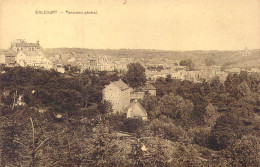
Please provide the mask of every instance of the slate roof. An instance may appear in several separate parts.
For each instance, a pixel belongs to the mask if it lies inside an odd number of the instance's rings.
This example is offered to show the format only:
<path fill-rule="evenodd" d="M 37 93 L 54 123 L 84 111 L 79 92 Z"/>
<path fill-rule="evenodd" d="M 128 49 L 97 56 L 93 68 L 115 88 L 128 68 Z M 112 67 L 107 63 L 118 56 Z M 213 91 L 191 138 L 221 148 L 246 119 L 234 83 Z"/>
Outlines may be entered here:
<path fill-rule="evenodd" d="M 130 88 L 127 84 L 125 84 L 120 78 L 120 80 L 112 82 L 110 83 L 113 84 L 117 87 L 122 91 Z"/>

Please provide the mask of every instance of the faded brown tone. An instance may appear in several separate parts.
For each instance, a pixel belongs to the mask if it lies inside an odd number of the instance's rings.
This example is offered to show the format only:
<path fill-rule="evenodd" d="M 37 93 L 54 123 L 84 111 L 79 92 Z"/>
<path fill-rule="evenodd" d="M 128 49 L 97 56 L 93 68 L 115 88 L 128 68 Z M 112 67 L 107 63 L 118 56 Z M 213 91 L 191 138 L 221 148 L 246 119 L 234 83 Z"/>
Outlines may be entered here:
<path fill-rule="evenodd" d="M 222 0 L 218 1 L 212 0 L 185 0 L 181 1 L 177 0 L 167 1 L 151 0 L 147 1 L 143 0 L 129 0 L 124 4 L 125 0 L 78 0 L 73 2 L 68 0 L 0 0 L 0 49 L 8 48 L 11 40 L 18 39 L 26 39 L 30 41 L 40 40 L 44 48 L 65 47 L 104 48 L 118 49 L 119 48 L 133 48 L 177 50 L 210 50 L 214 49 L 219 50 L 241 50 L 246 46 L 251 49 L 260 48 L 260 0 Z M 98 14 L 79 15 L 81 14 L 66 14 L 66 11 L 75 12 L 96 11 Z M 57 11 L 57 14 L 35 14 L 35 10 L 43 10 Z"/>

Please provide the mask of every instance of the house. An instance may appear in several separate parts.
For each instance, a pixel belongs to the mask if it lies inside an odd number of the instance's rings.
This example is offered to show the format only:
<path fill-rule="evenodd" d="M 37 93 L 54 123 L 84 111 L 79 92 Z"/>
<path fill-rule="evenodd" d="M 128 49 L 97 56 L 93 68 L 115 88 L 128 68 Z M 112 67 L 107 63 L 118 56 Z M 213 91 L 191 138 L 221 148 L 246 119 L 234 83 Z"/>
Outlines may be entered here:
<path fill-rule="evenodd" d="M 120 61 L 122 60 L 118 60 L 114 62 L 115 69 L 119 71 L 127 71 L 127 67 L 128 63 L 124 62 Z"/>
<path fill-rule="evenodd" d="M 14 51 L 18 52 L 21 51 L 36 51 L 41 49 L 39 42 L 38 40 L 36 43 L 27 43 L 25 39 L 17 39 L 16 42 L 12 42 L 11 45 L 11 50 Z"/>
<path fill-rule="evenodd" d="M 115 64 L 112 60 L 108 55 L 99 55 L 97 58 L 97 62 L 98 70 L 101 71 L 111 71 L 115 70 Z"/>
<path fill-rule="evenodd" d="M 207 81 L 209 81 L 217 76 L 221 71 L 221 70 L 220 66 L 213 65 L 211 66 L 204 66 L 202 65 L 198 68 L 200 69 L 201 77 L 202 78 L 203 78 Z"/>
<path fill-rule="evenodd" d="M 23 67 L 26 65 L 27 58 L 26 54 L 22 53 L 24 52 L 19 52 L 15 58 L 17 64 Z"/>
<path fill-rule="evenodd" d="M 138 99 L 143 100 L 145 95 L 145 92 L 141 91 L 134 91 L 130 93 L 130 100 L 131 102 L 135 100 L 136 99 Z"/>
<path fill-rule="evenodd" d="M 0 64 L 5 64 L 5 55 L 2 53 L 0 53 Z"/>
<path fill-rule="evenodd" d="M 153 71 L 147 70 L 145 71 L 146 77 L 149 81 L 150 80 L 155 81 L 160 78 L 166 78 L 169 73 L 170 75 L 170 71 L 168 70 L 161 70 L 160 72 L 158 71 Z"/>
<path fill-rule="evenodd" d="M 16 63 L 21 66 L 23 67 L 26 66 L 43 67 L 46 69 L 51 69 L 53 66 L 53 62 L 46 58 L 43 54 L 44 53 L 39 52 L 35 52 L 29 51 L 31 52 L 25 51 L 20 51 L 15 58 Z"/>
<path fill-rule="evenodd" d="M 185 76 L 185 80 L 191 81 L 196 83 L 201 82 L 204 78 L 202 73 L 200 73 L 202 72 L 197 70 L 195 71 L 187 71 L 186 75 Z"/>
<path fill-rule="evenodd" d="M 127 58 L 123 57 L 125 58 L 121 58 L 119 59 L 114 61 L 114 65 L 116 70 L 121 71 L 127 71 L 128 67 L 128 63 L 129 64 L 134 62 L 134 59 L 132 58 Z"/>
<path fill-rule="evenodd" d="M 102 91 L 103 96 L 102 96 L 104 101 L 105 100 L 111 103 L 112 104 L 112 108 L 114 112 L 123 112 L 125 109 L 130 103 L 130 95 L 133 90 L 133 89 L 126 84 L 120 79 L 120 80 L 113 82 L 112 82 L 108 85 L 106 85 L 104 89 Z"/>
<path fill-rule="evenodd" d="M 144 87 L 141 89 L 143 93 L 144 91 L 147 95 L 149 92 L 150 95 L 155 96 L 156 96 L 156 88 L 150 83 L 146 83 Z"/>
<path fill-rule="evenodd" d="M 2 60 L 1 64 L 6 64 L 7 66 L 11 66 L 11 67 L 15 66 L 16 62 L 15 58 L 16 58 L 17 53 L 12 51 L 6 51 L 2 53 L 0 57 L 1 57 L 1 62 Z"/>
<path fill-rule="evenodd" d="M 65 67 L 61 64 L 57 64 L 56 67 L 57 72 L 61 73 L 65 73 Z"/>
<path fill-rule="evenodd" d="M 172 74 L 171 72 L 171 76 L 173 79 L 184 80 L 185 80 L 185 76 L 187 75 L 187 71 L 183 70 L 177 70 L 179 71 L 173 70 Z"/>
<path fill-rule="evenodd" d="M 132 103 L 128 105 L 125 111 L 127 118 L 140 118 L 145 121 L 147 120 L 147 113 L 146 111 L 142 106 L 137 100 L 136 98 L 136 100 L 132 102 Z"/>

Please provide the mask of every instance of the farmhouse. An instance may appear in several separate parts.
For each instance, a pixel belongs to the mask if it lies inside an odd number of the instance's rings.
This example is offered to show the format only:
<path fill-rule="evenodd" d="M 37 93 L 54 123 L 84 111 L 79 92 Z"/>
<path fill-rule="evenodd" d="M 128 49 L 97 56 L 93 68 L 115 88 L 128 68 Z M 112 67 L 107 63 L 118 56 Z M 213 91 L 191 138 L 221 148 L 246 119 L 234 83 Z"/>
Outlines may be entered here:
<path fill-rule="evenodd" d="M 126 84 L 120 79 L 120 80 L 113 82 L 112 82 L 104 88 L 102 92 L 103 94 L 103 100 L 105 100 L 111 103 L 114 113 L 119 113 L 126 114 L 127 118 L 142 118 L 142 120 L 147 120 L 147 114 L 145 110 L 137 100 L 138 99 L 142 99 L 143 95 L 144 97 L 144 92 L 134 92 L 134 89 L 130 87 Z"/>
<path fill-rule="evenodd" d="M 111 103 L 114 112 L 123 112 L 125 109 L 130 103 L 130 93 L 134 90 L 126 84 L 120 79 L 119 81 L 112 82 L 104 88 L 102 92 L 103 96 L 103 100 L 105 100 Z"/>

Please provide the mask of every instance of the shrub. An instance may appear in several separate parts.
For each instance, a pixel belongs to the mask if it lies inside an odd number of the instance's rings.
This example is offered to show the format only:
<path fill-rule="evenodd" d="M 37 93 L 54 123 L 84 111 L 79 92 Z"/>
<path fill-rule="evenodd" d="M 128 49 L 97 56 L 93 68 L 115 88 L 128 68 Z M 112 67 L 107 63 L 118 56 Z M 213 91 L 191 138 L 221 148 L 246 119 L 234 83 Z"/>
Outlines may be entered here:
<path fill-rule="evenodd" d="M 242 167 L 251 166 L 260 166 L 260 139 L 254 136 L 249 135 L 251 136 L 245 136 L 241 139 L 235 141 L 234 145 L 230 145 L 227 149 L 223 151 L 224 156 L 228 161 L 231 166 L 244 166 Z"/>

